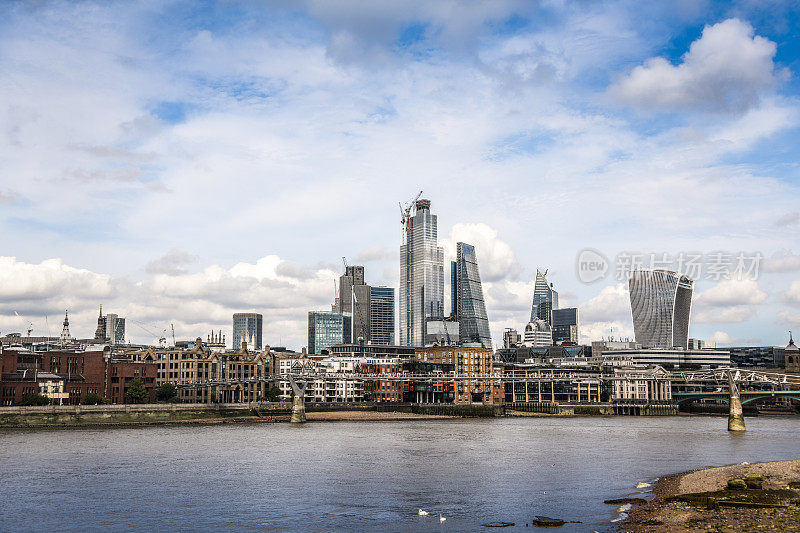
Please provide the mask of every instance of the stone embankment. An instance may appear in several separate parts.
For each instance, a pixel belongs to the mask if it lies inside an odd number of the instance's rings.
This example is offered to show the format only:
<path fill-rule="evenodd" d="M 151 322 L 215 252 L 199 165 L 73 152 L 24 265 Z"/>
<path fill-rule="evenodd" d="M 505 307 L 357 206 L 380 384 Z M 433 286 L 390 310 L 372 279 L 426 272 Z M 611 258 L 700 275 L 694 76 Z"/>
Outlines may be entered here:
<path fill-rule="evenodd" d="M 168 404 L 112 405 L 49 406 L 37 407 L 0 407 L 0 428 L 125 426 L 184 423 L 269 422 L 288 421 L 292 411 L 292 404 L 288 402 L 260 402 L 251 404 Z M 504 415 L 503 407 L 479 405 L 425 404 L 386 404 L 364 403 L 338 404 L 324 403 L 306 403 L 306 410 L 310 421 L 377 420 L 401 420 L 433 418 L 492 417 Z"/>

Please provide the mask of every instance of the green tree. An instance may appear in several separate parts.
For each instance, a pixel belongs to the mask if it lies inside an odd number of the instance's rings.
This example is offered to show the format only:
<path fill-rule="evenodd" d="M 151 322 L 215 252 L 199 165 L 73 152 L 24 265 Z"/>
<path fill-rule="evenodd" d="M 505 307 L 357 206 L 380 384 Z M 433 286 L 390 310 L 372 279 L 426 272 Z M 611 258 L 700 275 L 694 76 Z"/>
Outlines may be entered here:
<path fill-rule="evenodd" d="M 268 401 L 272 402 L 276 402 L 280 401 L 281 391 L 277 386 L 271 386 L 267 392 L 267 397 Z"/>
<path fill-rule="evenodd" d="M 50 399 L 46 396 L 42 394 L 38 393 L 31 393 L 33 394 L 28 394 L 23 397 L 19 405 L 26 406 L 42 406 L 50 404 Z"/>
<path fill-rule="evenodd" d="M 165 402 L 174 400 L 177 396 L 177 391 L 176 387 L 172 384 L 168 383 L 164 383 L 157 388 L 156 393 L 156 400 Z"/>
<path fill-rule="evenodd" d="M 97 394 L 92 392 L 88 392 L 82 399 L 81 403 L 84 405 L 100 405 L 109 404 L 111 401 Z"/>
<path fill-rule="evenodd" d="M 130 403 L 144 403 L 148 397 L 148 393 L 144 386 L 140 378 L 136 378 L 131 381 L 125 394 L 126 400 Z"/>

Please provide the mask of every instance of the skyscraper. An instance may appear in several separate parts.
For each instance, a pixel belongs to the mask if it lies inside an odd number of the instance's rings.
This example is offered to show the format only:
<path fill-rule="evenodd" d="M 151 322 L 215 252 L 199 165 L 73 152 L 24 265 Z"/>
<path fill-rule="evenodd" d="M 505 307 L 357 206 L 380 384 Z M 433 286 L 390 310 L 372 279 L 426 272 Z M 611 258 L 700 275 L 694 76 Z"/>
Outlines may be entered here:
<path fill-rule="evenodd" d="M 636 342 L 647 348 L 669 349 L 674 348 L 687 349 L 689 324 L 693 286 L 693 280 L 675 272 L 664 270 L 633 270 L 629 278 L 629 291 L 633 324 Z"/>
<path fill-rule="evenodd" d="M 394 288 L 380 286 L 382 287 L 370 287 L 370 305 L 369 309 L 370 317 L 370 339 L 372 344 L 390 345 L 394 345 L 395 341 L 395 292 Z"/>
<path fill-rule="evenodd" d="M 343 313 L 332 311 L 308 311 L 308 353 L 313 354 L 317 354 L 335 345 L 351 342 L 350 331 L 352 326 L 350 313 Z"/>
<path fill-rule="evenodd" d="M 552 325 L 552 310 L 558 308 L 558 292 L 553 289 L 551 284 L 548 284 L 546 277 L 547 271 L 541 272 L 537 268 L 531 314 L 531 322 L 538 318 Z"/>
<path fill-rule="evenodd" d="M 456 275 L 451 280 L 455 300 L 453 304 L 453 310 L 459 324 L 459 340 L 460 344 L 474 343 L 479 344 L 484 348 L 492 348 L 492 342 L 477 261 L 475 249 L 472 245 L 460 242 L 457 245 L 457 257 L 453 271 Z"/>
<path fill-rule="evenodd" d="M 344 274 L 340 276 L 338 305 L 334 303 L 333 310 L 352 315 L 353 339 L 371 342 L 371 328 L 370 324 L 371 314 L 370 308 L 371 292 L 371 287 L 365 284 L 364 267 L 357 265 L 347 265 Z"/>
<path fill-rule="evenodd" d="M 554 342 L 559 343 L 569 342 L 570 343 L 579 343 L 579 331 L 578 308 L 564 308 L 562 309 L 554 309 L 552 312 L 553 324 L 552 326 Z"/>
<path fill-rule="evenodd" d="M 400 248 L 400 345 L 424 346 L 427 319 L 443 320 L 444 314 L 444 255 L 443 248 L 438 246 L 438 217 L 430 212 L 430 200 L 420 199 L 415 202 L 415 213 L 413 218 L 407 210 L 403 220 L 404 226 L 403 237 L 404 241 Z"/>
<path fill-rule="evenodd" d="M 109 313 L 105 317 L 105 332 L 108 342 L 113 345 L 124 344 L 125 338 L 125 318 L 120 317 L 116 314 Z"/>
<path fill-rule="evenodd" d="M 233 335 L 232 342 L 233 349 L 238 350 L 244 340 L 247 344 L 248 349 L 257 350 L 262 350 L 262 339 L 263 317 L 260 313 L 233 313 Z"/>

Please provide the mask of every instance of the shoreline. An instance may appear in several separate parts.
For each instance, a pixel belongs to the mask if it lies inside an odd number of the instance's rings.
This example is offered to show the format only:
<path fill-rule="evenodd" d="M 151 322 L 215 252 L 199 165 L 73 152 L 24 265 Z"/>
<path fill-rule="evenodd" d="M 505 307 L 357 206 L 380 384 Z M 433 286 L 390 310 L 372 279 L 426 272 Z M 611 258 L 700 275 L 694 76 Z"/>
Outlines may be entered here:
<path fill-rule="evenodd" d="M 116 429 L 126 428 L 194 425 L 198 426 L 232 424 L 240 425 L 271 424 L 279 424 L 290 423 L 291 414 L 277 414 L 264 416 L 250 415 L 242 416 L 136 421 L 99 423 L 63 424 L 56 423 L 27 425 L 23 424 L 7 425 L 0 427 L 0 433 L 3 429 L 14 430 L 44 430 L 61 429 L 65 430 L 84 429 L 99 429 L 103 428 Z M 461 416 L 413 413 L 394 411 L 351 411 L 347 410 L 335 411 L 328 411 L 306 412 L 307 422 L 366 422 L 428 420 L 451 420 L 465 418 Z"/>
<path fill-rule="evenodd" d="M 641 506 L 630 510 L 626 519 L 619 523 L 619 531 L 634 532 L 701 531 L 760 531 L 767 529 L 786 531 L 800 531 L 800 459 L 758 463 L 742 463 L 719 467 L 701 468 L 668 475 L 658 479 L 652 489 L 653 499 Z M 761 479 L 762 489 L 749 488 L 735 491 L 728 490 L 728 481 L 734 479 Z"/>

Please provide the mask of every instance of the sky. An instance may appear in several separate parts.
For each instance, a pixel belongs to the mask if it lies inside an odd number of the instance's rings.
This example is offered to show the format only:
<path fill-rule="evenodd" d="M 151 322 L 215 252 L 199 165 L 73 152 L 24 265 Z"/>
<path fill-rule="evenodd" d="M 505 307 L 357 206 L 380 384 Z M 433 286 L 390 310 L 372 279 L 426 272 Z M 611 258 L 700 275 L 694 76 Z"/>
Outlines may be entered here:
<path fill-rule="evenodd" d="M 232 312 L 256 311 L 264 314 L 264 344 L 299 349 L 307 344 L 307 311 L 330 309 L 343 260 L 364 265 L 368 284 L 398 286 L 401 208 L 422 190 L 439 222 L 439 238 L 449 261 L 459 240 L 476 246 L 493 339 L 500 345 L 504 327 L 522 329 L 529 318 L 536 269 L 547 270 L 562 305 L 580 308 L 581 341 L 633 337 L 624 266 L 699 257 L 689 336 L 728 345 L 786 345 L 790 328 L 800 331 L 800 98 L 800 10 L 794 2 L 478 1 L 278 1 L 270 2 L 111 1 L 95 2 L 8 1 L 0 4 L 0 331 L 58 335 L 66 308 L 73 336 L 92 337 L 99 307 L 127 318 L 127 339 L 150 344 L 173 325 L 178 339 L 205 337 L 214 328 L 230 335 Z M 578 258 L 588 249 L 606 274 L 589 281 Z"/>

